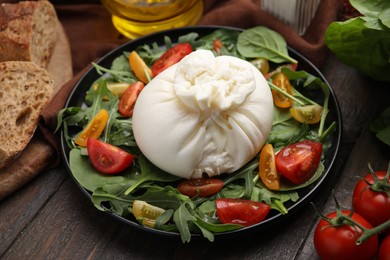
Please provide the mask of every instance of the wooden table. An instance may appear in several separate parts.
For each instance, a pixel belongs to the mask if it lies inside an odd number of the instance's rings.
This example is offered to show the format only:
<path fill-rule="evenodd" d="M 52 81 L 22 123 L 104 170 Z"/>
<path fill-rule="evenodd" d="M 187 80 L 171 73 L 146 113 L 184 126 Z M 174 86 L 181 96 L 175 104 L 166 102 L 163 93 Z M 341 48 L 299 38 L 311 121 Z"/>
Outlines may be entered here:
<path fill-rule="evenodd" d="M 313 207 L 309 204 L 272 229 L 227 239 L 217 239 L 213 244 L 204 239 L 194 239 L 188 244 L 182 244 L 179 238 L 172 238 L 149 233 L 126 225 L 95 209 L 91 202 L 83 195 L 62 164 L 60 167 L 46 171 L 18 192 L 0 202 L 0 259 L 158 259 L 212 259 L 216 258 L 231 259 L 317 259 L 313 244 L 313 231 L 318 221 Z M 343 121 L 343 136 L 339 154 L 329 179 L 313 199 L 313 203 L 325 213 L 334 210 L 334 203 L 330 191 L 334 190 L 336 196 L 343 207 L 350 208 L 353 187 L 357 180 L 356 176 L 361 176 L 367 173 L 367 166 L 370 162 L 374 169 L 385 169 L 390 159 L 390 148 L 377 140 L 373 133 L 369 131 L 369 122 L 390 104 L 390 89 L 388 84 L 375 82 L 365 77 L 354 69 L 339 62 L 334 56 L 330 55 L 326 65 L 322 71 L 334 90 L 340 104 Z"/>

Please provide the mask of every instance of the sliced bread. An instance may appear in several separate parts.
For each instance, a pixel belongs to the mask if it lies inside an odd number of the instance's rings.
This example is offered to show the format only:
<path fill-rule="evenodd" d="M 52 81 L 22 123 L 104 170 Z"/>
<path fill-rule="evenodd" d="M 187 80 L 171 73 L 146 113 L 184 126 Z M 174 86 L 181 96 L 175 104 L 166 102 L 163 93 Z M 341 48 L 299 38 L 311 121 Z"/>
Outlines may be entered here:
<path fill-rule="evenodd" d="M 24 149 L 31 139 L 36 129 L 40 113 L 42 109 L 50 100 L 53 94 L 53 82 L 47 71 L 30 62 L 22 61 L 9 61 L 0 63 L 0 169 L 5 167 Z"/>
<path fill-rule="evenodd" d="M 46 68 L 48 64 L 57 40 L 58 19 L 53 5 L 48 1 L 24 1 L 17 3 L 6 3 L 0 4 L 0 61 L 10 61 L 14 60 L 21 61 L 31 61 L 41 67 Z"/>

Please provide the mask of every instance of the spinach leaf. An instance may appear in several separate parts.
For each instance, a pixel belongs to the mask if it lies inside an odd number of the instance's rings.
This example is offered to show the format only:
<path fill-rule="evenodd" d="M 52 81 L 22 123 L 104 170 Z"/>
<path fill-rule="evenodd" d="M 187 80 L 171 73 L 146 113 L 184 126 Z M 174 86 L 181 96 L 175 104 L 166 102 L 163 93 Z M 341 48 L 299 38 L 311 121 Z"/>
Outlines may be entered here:
<path fill-rule="evenodd" d="M 246 58 L 265 58 L 273 62 L 278 63 L 289 62 L 293 63 L 297 63 L 297 61 L 289 56 L 286 43 L 283 37 L 278 33 L 265 27 L 259 26 L 253 28 L 245 30 L 238 36 L 237 47 L 240 54 Z"/>
<path fill-rule="evenodd" d="M 126 196 L 136 190 L 137 187 L 143 183 L 152 181 L 169 182 L 173 182 L 178 180 L 181 179 L 181 178 L 165 172 L 155 166 L 150 162 L 142 155 L 139 158 L 140 165 L 141 169 L 141 175 L 137 181 L 130 187 L 125 191 Z"/>
<path fill-rule="evenodd" d="M 299 185 L 295 185 L 291 183 L 287 182 L 282 182 L 280 191 L 290 191 L 304 188 L 312 184 L 318 180 L 322 175 L 325 169 L 325 167 L 323 163 L 321 161 L 316 171 L 311 179 L 304 183 Z"/>
<path fill-rule="evenodd" d="M 290 200 L 294 202 L 295 201 L 299 198 L 298 194 L 296 191 L 286 192 L 275 192 L 271 191 L 264 187 L 262 183 L 257 181 L 257 185 L 254 189 L 254 193 L 252 198 L 251 199 L 255 201 L 261 201 L 267 204 L 273 209 L 277 210 L 283 214 L 287 214 L 288 212 L 287 208 L 284 205 L 284 203 Z"/>
<path fill-rule="evenodd" d="M 112 185 L 121 185 L 125 184 L 128 187 L 136 181 L 136 175 L 133 169 L 125 172 L 121 175 L 104 175 L 95 169 L 90 162 L 88 157 L 82 155 L 82 150 L 75 148 L 70 151 L 69 161 L 70 167 L 73 176 L 80 185 L 89 191 L 94 192 L 97 188 Z"/>

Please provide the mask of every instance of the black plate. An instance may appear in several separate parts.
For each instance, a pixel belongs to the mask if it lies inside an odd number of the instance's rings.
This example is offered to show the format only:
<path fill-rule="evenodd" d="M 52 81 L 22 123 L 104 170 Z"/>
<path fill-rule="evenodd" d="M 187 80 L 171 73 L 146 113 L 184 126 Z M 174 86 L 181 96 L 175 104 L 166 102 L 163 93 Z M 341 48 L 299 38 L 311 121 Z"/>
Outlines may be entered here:
<path fill-rule="evenodd" d="M 324 160 L 325 170 L 322 176 L 316 182 L 305 188 L 299 190 L 299 200 L 294 203 L 287 203 L 286 207 L 290 213 L 283 215 L 279 213 L 271 214 L 262 222 L 252 226 L 243 228 L 238 230 L 214 234 L 216 238 L 221 236 L 225 237 L 268 228 L 289 217 L 300 208 L 304 205 L 309 202 L 313 195 L 317 192 L 328 176 L 338 153 L 340 143 L 342 127 L 341 115 L 337 100 L 332 89 L 330 87 L 329 113 L 327 119 L 329 122 L 335 121 L 337 124 L 336 130 L 331 137 L 332 139 L 332 146 L 326 151 Z M 193 32 L 197 32 L 200 36 L 204 36 L 218 29 L 225 29 L 243 31 L 240 29 L 231 27 L 213 26 L 203 26 L 201 27 L 189 27 L 181 28 L 155 33 L 124 44 L 110 52 L 100 59 L 97 63 L 104 67 L 110 67 L 114 59 L 122 54 L 124 51 L 129 52 L 135 49 L 138 45 L 150 44 L 157 42 L 160 46 L 164 46 L 164 36 L 169 36 L 173 43 L 177 41 L 178 37 Z M 67 107 L 82 106 L 86 92 L 95 80 L 100 77 L 94 68 L 90 68 L 79 81 L 70 95 L 65 106 Z M 295 50 L 288 48 L 290 56 L 298 61 L 300 70 L 304 70 L 322 79 L 325 83 L 329 85 L 325 78 L 317 68 L 307 59 Z M 179 236 L 180 233 L 163 231 L 150 228 L 141 225 L 134 219 L 126 219 L 118 215 L 107 212 L 110 215 L 128 225 L 150 232 L 162 235 L 175 236 Z M 69 149 L 66 144 L 62 131 L 61 136 L 62 155 L 68 171 L 84 194 L 91 199 L 91 194 L 76 181 L 71 172 L 69 166 Z M 198 233 L 193 236 L 200 236 Z"/>

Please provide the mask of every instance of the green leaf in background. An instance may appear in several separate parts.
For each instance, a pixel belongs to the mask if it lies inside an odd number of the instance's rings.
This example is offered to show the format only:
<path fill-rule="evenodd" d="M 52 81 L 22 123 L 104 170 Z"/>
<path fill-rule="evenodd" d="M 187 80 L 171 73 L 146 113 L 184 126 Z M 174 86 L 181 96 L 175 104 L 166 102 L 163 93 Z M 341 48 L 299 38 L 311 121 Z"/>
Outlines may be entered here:
<path fill-rule="evenodd" d="M 241 55 L 247 58 L 265 58 L 273 62 L 278 63 L 289 62 L 293 63 L 297 63 L 297 61 L 289 56 L 286 42 L 282 36 L 278 33 L 265 27 L 258 26 L 253 28 L 245 30 L 238 36 L 237 47 L 238 50 Z"/>
<path fill-rule="evenodd" d="M 370 1 L 364 0 L 350 0 L 350 4 L 362 14 L 369 17 L 377 17 L 381 16 L 383 11 L 386 10 L 390 10 L 390 1 L 386 0 L 368 0 Z"/>
<path fill-rule="evenodd" d="M 386 144 L 390 146 L 390 107 L 388 107 L 381 113 L 379 117 L 374 120 L 370 123 L 370 130 L 375 133 L 377 138 Z"/>
<path fill-rule="evenodd" d="M 336 56 L 340 60 L 346 64 L 356 68 L 368 76 L 375 80 L 382 81 L 386 81 L 390 82 L 390 65 L 389 61 L 390 57 L 390 30 L 386 26 L 384 30 L 381 30 L 370 28 L 365 25 L 366 21 L 362 17 L 358 17 L 342 22 L 332 22 L 325 33 L 325 42 L 328 47 Z"/>
<path fill-rule="evenodd" d="M 350 19 L 343 22 L 334 22 L 330 24 L 325 34 L 325 43 L 330 50 L 337 56 L 337 58 L 346 64 L 359 70 L 364 74 L 377 81 L 385 81 L 390 82 L 390 50 L 390 0 L 350 0 L 351 5 L 360 12 L 363 16 Z"/>
<path fill-rule="evenodd" d="M 378 18 L 381 20 L 382 24 L 389 28 L 390 28 L 390 7 L 389 7 L 383 11 L 380 14 L 379 12 Z M 390 4 L 390 1 L 389 2 Z"/>

